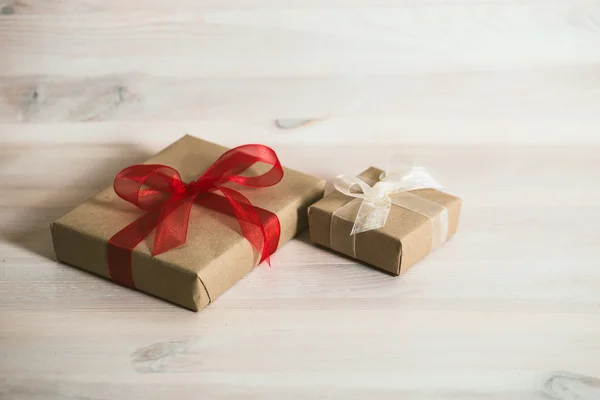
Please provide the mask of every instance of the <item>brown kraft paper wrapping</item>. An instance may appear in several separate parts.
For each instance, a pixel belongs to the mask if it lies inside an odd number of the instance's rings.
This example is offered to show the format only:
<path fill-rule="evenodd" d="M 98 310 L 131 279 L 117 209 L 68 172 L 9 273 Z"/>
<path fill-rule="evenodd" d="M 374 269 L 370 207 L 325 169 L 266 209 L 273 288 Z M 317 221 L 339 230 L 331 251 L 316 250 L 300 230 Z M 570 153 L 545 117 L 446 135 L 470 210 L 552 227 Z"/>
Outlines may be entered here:
<path fill-rule="evenodd" d="M 193 310 L 199 310 L 207 305 L 250 271 L 258 263 L 260 256 L 241 234 L 238 221 L 233 217 L 194 204 L 191 213 L 186 244 L 154 257 L 150 256 L 154 237 L 153 233 L 135 248 L 132 255 L 133 275 L 137 289 Z M 107 263 L 107 242 L 113 235 L 144 214 L 142 210 L 118 197 L 111 186 L 87 200 L 51 225 L 52 235 L 56 256 L 59 261 L 85 270 L 109 279 Z M 307 226 L 307 207 L 322 197 L 325 185 L 324 181 L 284 167 L 284 178 L 274 186 L 256 189 L 230 184 L 257 206 L 276 214 L 282 227 L 278 248 Z M 198 178 L 227 148 L 189 136 L 185 136 L 150 159 L 145 164 L 166 164 L 178 170 L 184 182 L 189 182 Z M 262 164 L 250 169 L 249 173 L 264 172 Z"/>
<path fill-rule="evenodd" d="M 396 205 L 392 205 L 388 218 L 384 227 L 356 234 L 355 238 L 354 253 L 349 239 L 337 242 L 347 244 L 333 249 L 339 252 L 374 266 L 393 275 L 398 275 L 423 258 L 431 252 L 432 242 L 432 226 L 429 219 L 425 216 Z M 340 208 L 354 200 L 338 191 L 334 191 L 310 207 L 308 213 L 309 220 L 310 238 L 315 243 L 332 249 L 331 237 L 349 236 L 353 226 L 354 220 L 347 218 L 352 212 L 338 214 L 332 222 L 333 213 Z M 456 233 L 460 217 L 461 199 L 434 189 L 422 189 L 409 192 L 439 204 L 448 210 L 448 239 Z M 377 168 L 371 167 L 358 176 L 366 181 L 377 182 L 383 171 Z M 360 203 L 356 202 L 357 208 Z"/>

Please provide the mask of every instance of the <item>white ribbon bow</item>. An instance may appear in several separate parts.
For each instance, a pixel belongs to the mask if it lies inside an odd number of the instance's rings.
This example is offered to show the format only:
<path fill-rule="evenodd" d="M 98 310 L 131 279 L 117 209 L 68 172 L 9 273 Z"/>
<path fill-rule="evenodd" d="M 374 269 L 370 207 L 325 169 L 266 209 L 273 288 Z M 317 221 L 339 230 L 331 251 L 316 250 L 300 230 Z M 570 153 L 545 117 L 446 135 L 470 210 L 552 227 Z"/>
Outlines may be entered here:
<path fill-rule="evenodd" d="M 335 189 L 348 196 L 363 199 L 352 228 L 351 235 L 383 227 L 386 221 L 393 203 L 393 196 L 400 193 L 420 189 L 433 188 L 438 189 L 443 187 L 441 180 L 436 173 L 422 166 L 414 166 L 412 162 L 407 162 L 398 156 L 393 156 L 390 161 L 385 171 L 380 177 L 380 181 L 371 186 L 359 177 L 340 174 L 334 181 Z"/>

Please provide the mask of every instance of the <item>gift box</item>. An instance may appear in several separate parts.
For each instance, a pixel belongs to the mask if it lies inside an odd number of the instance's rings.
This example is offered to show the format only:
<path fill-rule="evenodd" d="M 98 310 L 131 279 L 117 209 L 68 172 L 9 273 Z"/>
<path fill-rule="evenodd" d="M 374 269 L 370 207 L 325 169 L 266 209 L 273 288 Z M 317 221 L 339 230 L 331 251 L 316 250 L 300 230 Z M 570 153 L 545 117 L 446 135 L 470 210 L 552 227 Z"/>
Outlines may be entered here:
<path fill-rule="evenodd" d="M 224 147 L 189 136 L 185 136 L 144 163 L 124 169 L 116 178 L 114 185 L 87 200 L 51 225 L 52 237 L 57 260 L 196 311 L 202 309 L 250 271 L 263 260 L 307 226 L 307 207 L 323 197 L 325 181 L 281 166 L 274 152 L 265 146 L 247 145 L 228 151 Z"/>
<path fill-rule="evenodd" d="M 392 172 L 370 167 L 357 177 L 339 176 L 335 181 L 336 190 L 311 206 L 308 211 L 310 236 L 311 241 L 376 267 L 393 275 L 398 275 L 420 260 L 456 233 L 459 221 L 461 206 L 461 199 L 436 189 L 437 185 L 427 171 L 422 168 L 413 166 Z"/>

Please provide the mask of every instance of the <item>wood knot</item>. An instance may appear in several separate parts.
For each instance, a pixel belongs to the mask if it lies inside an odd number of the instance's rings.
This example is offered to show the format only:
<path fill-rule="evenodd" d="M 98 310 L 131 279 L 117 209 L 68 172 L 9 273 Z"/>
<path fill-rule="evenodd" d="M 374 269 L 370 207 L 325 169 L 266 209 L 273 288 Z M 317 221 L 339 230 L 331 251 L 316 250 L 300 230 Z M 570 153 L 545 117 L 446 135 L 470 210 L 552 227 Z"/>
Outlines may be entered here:
<path fill-rule="evenodd" d="M 592 377 L 566 372 L 557 372 L 552 374 L 545 382 L 542 389 L 543 394 L 550 399 L 559 400 L 595 400 L 600 399 L 600 379 Z"/>
<path fill-rule="evenodd" d="M 13 15 L 15 12 L 14 8 L 12 6 L 8 5 L 4 6 L 3 5 L 0 9 L 0 14 L 3 15 Z"/>

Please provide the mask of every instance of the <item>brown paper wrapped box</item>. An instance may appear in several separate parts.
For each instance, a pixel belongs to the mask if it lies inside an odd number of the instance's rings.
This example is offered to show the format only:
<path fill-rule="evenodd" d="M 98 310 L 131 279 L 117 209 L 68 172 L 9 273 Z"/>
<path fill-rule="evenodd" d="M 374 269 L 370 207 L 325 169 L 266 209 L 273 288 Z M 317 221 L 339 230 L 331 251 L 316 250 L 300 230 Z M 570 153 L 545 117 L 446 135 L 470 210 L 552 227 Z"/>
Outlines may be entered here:
<path fill-rule="evenodd" d="M 396 205 L 392 205 L 387 221 L 382 228 L 372 230 L 356 234 L 354 240 L 354 250 L 351 245 L 336 248 L 332 247 L 331 238 L 337 235 L 350 235 L 354 221 L 337 215 L 333 217 L 334 212 L 355 199 L 339 192 L 334 191 L 310 207 L 308 212 L 310 236 L 312 241 L 374 266 L 393 275 L 398 275 L 423 258 L 431 252 L 432 242 L 432 225 L 427 217 Z M 461 206 L 461 199 L 434 189 L 413 190 L 410 193 L 442 205 L 448 210 L 448 239 L 457 232 Z M 377 182 L 383 171 L 377 168 L 371 167 L 358 176 L 368 182 Z M 337 219 L 332 225 L 332 217 Z"/>
<path fill-rule="evenodd" d="M 259 254 L 242 235 L 236 218 L 194 204 L 191 213 L 186 244 L 154 257 L 150 248 L 154 240 L 153 234 L 141 242 L 132 252 L 132 267 L 136 288 L 142 291 L 193 310 L 199 310 L 207 305 L 255 267 L 259 260 Z M 107 241 L 120 230 L 145 213 L 140 209 L 118 197 L 111 186 L 83 203 L 51 225 L 52 236 L 57 260 L 108 278 L 107 255 Z M 325 181 L 285 168 L 283 179 L 274 186 L 255 189 L 232 185 L 256 206 L 270 211 L 278 217 L 281 227 L 279 247 L 291 239 L 307 225 L 307 207 L 323 197 Z M 227 148 L 189 136 L 185 136 L 150 159 L 145 163 L 168 165 L 178 170 L 184 182 L 196 180 Z M 258 164 L 252 172 L 264 172 Z"/>

